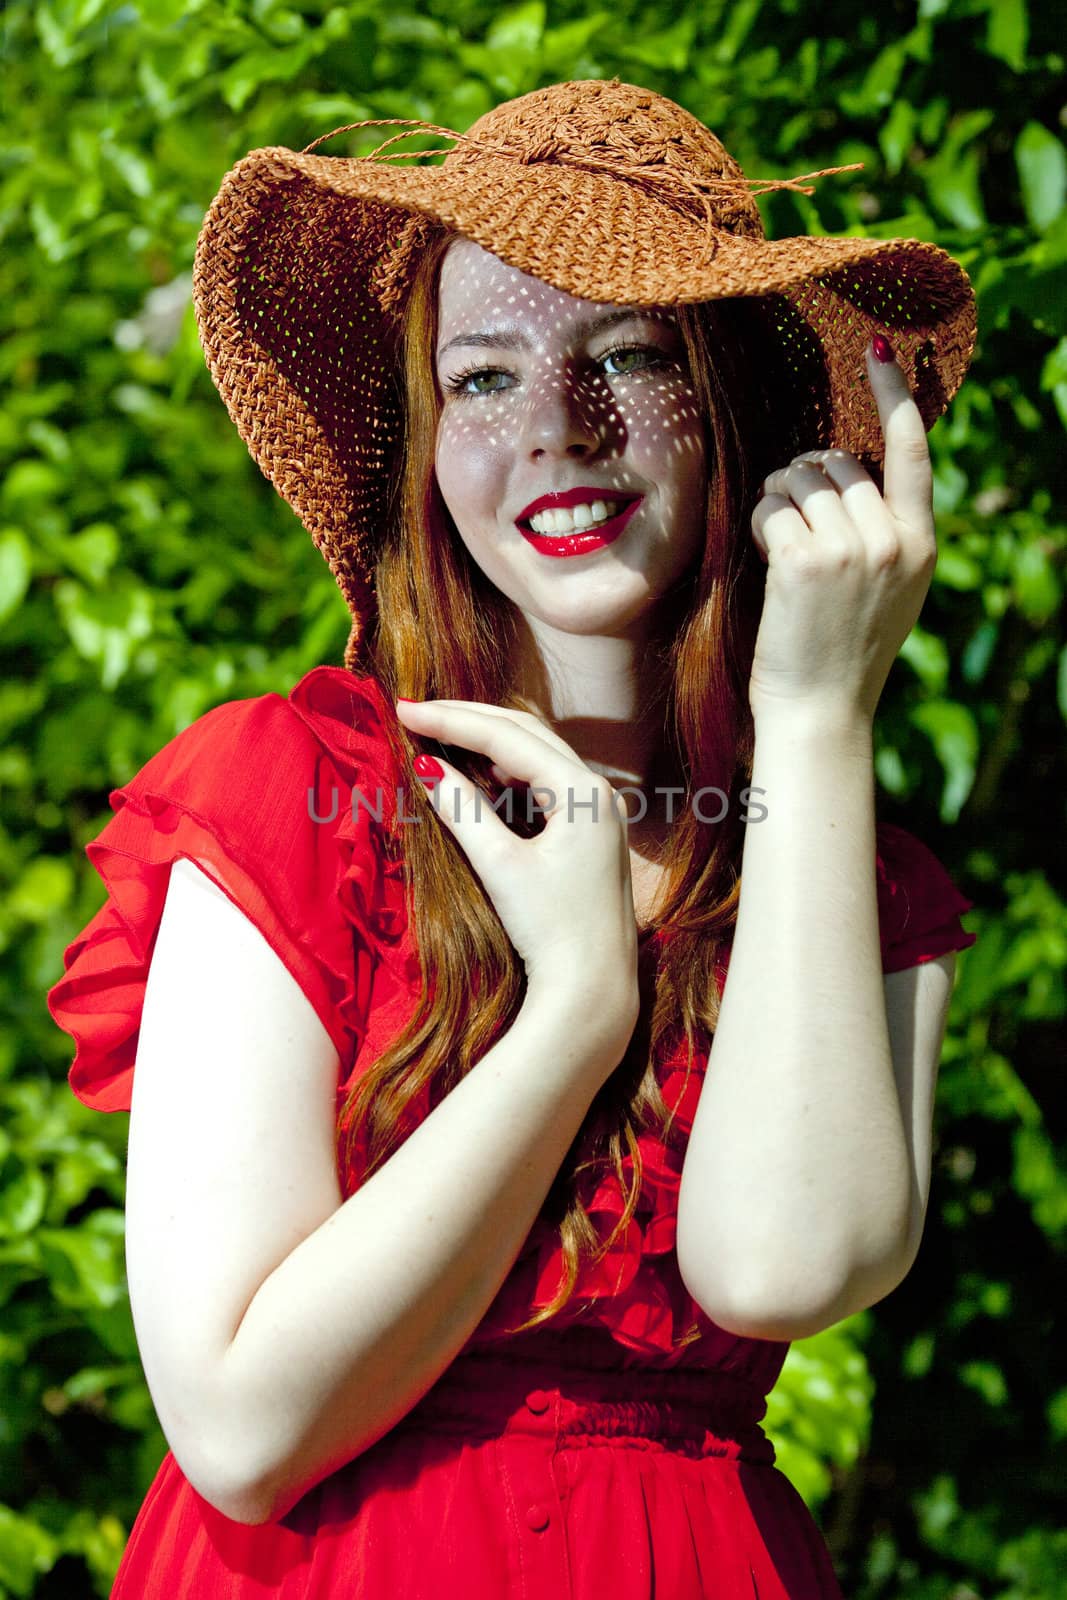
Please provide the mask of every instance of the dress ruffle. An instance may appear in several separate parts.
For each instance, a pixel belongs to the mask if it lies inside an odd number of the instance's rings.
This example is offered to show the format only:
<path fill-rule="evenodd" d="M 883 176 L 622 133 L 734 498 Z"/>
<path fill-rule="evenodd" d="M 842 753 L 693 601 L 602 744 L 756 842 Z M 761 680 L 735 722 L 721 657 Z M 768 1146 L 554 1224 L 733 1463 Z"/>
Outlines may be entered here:
<path fill-rule="evenodd" d="M 161 749 L 131 780 L 108 794 L 113 816 L 85 853 L 107 889 L 107 901 L 64 952 L 64 975 L 47 994 L 52 1017 L 77 1043 L 68 1083 L 78 1098 L 96 1110 L 128 1112 L 146 981 L 173 864 L 180 857 L 196 862 L 256 926 L 301 986 L 337 1048 L 343 1081 L 363 1040 L 378 966 L 407 981 L 418 968 L 407 931 L 402 863 L 388 854 L 385 834 L 362 807 L 349 804 L 352 784 L 372 800 L 381 789 L 387 810 L 398 788 L 390 751 L 381 732 L 384 696 L 376 682 L 332 667 L 307 673 L 287 698 L 273 694 L 214 707 Z"/>

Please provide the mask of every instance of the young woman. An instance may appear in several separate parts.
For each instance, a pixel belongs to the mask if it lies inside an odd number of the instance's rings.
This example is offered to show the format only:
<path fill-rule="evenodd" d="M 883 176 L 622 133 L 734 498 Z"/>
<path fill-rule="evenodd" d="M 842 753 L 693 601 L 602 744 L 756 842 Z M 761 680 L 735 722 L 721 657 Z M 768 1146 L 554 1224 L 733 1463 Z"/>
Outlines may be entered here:
<path fill-rule="evenodd" d="M 960 386 L 975 338 L 967 277 L 936 247 L 907 240 L 765 239 L 749 184 L 713 134 L 671 101 L 619 81 L 557 84 L 495 109 L 435 167 L 255 150 L 228 174 L 200 233 L 193 291 L 208 364 L 243 438 L 327 558 L 354 617 L 344 666 L 315 667 L 294 688 L 210 710 L 109 797 L 116 815 L 86 852 L 109 890 L 48 1000 L 77 1043 L 71 1088 L 100 1110 L 131 1110 L 126 1246 L 136 1337 L 169 1449 L 130 1535 L 114 1596 L 438 1597 L 789 1600 L 841 1596 L 824 1542 L 759 1425 L 790 1342 L 879 1300 L 906 1276 L 919 1245 L 927 1203 L 934 1081 L 966 901 L 924 845 L 874 818 L 872 720 L 893 659 L 918 616 L 936 559 L 926 431 Z"/>

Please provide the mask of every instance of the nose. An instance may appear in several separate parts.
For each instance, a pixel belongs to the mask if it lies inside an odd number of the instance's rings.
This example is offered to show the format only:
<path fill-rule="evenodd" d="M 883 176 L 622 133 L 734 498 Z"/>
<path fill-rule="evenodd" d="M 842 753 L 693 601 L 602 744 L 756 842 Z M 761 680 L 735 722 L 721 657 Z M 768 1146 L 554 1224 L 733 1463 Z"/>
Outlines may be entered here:
<path fill-rule="evenodd" d="M 542 373 L 530 390 L 523 425 L 523 442 L 532 457 L 539 458 L 546 454 L 583 458 L 599 448 L 607 433 L 607 419 L 604 402 L 579 381 L 567 364 L 552 374 Z"/>

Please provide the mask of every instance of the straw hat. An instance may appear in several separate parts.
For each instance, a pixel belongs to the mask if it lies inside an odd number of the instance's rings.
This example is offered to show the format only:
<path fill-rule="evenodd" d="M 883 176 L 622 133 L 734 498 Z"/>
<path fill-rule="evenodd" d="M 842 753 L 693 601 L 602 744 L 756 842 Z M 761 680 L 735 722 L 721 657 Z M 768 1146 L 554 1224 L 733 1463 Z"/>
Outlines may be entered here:
<path fill-rule="evenodd" d="M 311 154 L 327 133 L 300 152 L 273 146 L 250 151 L 227 173 L 202 225 L 195 253 L 192 300 L 212 379 L 254 460 L 296 512 L 329 565 L 354 618 L 344 665 L 355 667 L 364 622 L 373 612 L 375 551 L 387 510 L 394 451 L 402 429 L 402 390 L 397 361 L 407 289 L 421 249 L 445 227 L 474 241 L 512 266 L 578 298 L 621 305 L 650 306 L 750 296 L 795 385 L 796 437 L 784 447 L 783 461 L 802 448 L 842 447 L 881 463 L 883 438 L 864 363 L 864 349 L 873 332 L 887 332 L 928 430 L 958 391 L 974 349 L 977 317 L 971 284 L 962 267 L 938 246 L 912 239 L 797 237 L 767 241 L 754 195 L 780 188 L 812 192 L 809 180 L 855 167 L 831 168 L 789 179 L 749 180 L 715 135 L 685 109 L 655 93 L 614 79 L 565 82 L 536 90 L 487 112 L 464 134 L 412 119 L 360 122 L 333 131 L 395 124 L 455 141 L 442 164 L 396 167 L 395 160 L 442 151 L 385 150 L 411 133 L 397 134 L 360 158 Z"/>

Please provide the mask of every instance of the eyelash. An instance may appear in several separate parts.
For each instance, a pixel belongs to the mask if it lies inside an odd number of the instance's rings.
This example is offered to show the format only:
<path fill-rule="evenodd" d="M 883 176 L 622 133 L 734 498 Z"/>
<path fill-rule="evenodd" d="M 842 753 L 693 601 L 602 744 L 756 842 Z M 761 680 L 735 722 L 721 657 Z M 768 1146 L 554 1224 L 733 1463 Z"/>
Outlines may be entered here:
<path fill-rule="evenodd" d="M 472 377 L 484 375 L 508 375 L 501 369 L 472 365 L 444 382 L 444 386 L 447 392 L 461 399 L 467 399 L 501 394 L 503 390 L 467 391 L 464 386 Z M 668 364 L 669 358 L 655 347 L 631 344 L 614 348 L 597 359 L 604 361 L 631 353 L 646 355 L 650 357 L 647 367 L 633 369 L 632 373 L 621 373 L 616 376 L 627 377 L 643 370 L 647 371 Z"/>

